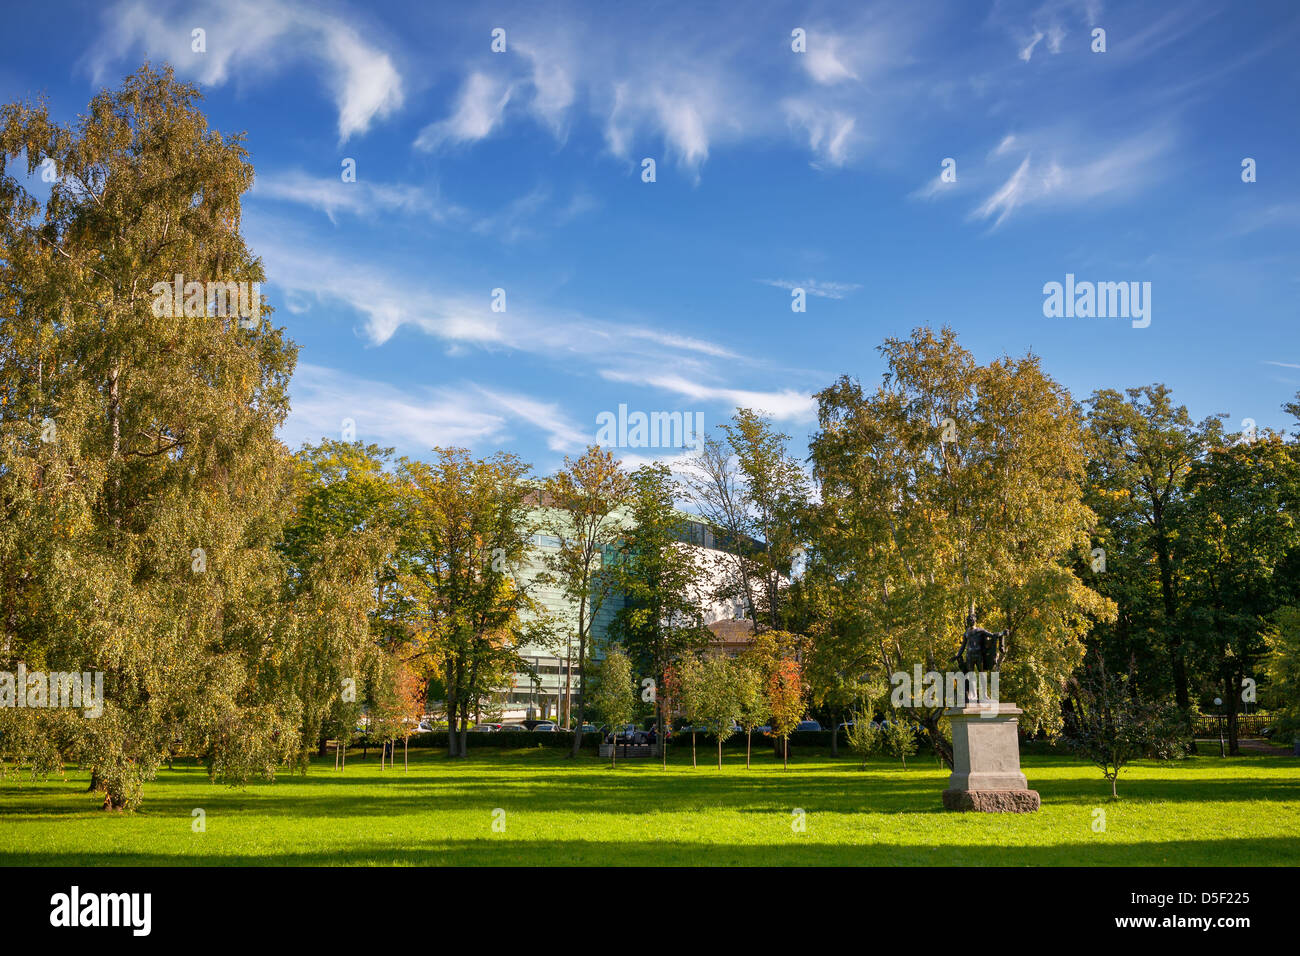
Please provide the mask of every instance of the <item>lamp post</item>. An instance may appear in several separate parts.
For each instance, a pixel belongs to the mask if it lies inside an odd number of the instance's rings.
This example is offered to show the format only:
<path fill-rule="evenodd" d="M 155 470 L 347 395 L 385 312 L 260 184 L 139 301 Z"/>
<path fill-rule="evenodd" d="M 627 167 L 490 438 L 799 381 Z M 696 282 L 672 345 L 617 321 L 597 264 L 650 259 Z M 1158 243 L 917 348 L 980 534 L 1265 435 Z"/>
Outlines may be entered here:
<path fill-rule="evenodd" d="M 1223 715 L 1222 706 L 1223 702 L 1221 698 L 1217 697 L 1214 700 L 1215 707 L 1219 708 L 1218 722 L 1220 750 L 1220 756 L 1225 758 L 1225 744 L 1223 734 Z"/>

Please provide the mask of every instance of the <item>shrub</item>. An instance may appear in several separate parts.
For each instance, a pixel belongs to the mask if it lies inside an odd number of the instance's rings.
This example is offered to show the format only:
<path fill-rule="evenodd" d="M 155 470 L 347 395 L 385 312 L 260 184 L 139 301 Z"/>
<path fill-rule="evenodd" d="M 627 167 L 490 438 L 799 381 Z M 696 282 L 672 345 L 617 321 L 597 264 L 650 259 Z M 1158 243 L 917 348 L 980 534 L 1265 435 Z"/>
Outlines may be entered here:
<path fill-rule="evenodd" d="M 883 743 L 883 735 L 882 728 L 872 722 L 872 716 L 870 712 L 854 714 L 852 718 L 853 724 L 846 732 L 847 743 L 850 749 L 861 758 L 863 768 L 865 768 L 869 757 L 879 751 Z"/>
<path fill-rule="evenodd" d="M 917 741 L 919 726 L 911 717 L 902 717 L 896 711 L 894 717 L 885 724 L 881 731 L 884 747 L 893 755 L 900 758 L 904 769 L 906 769 L 906 757 L 915 754 L 918 746 Z"/>
<path fill-rule="evenodd" d="M 1186 752 L 1186 725 L 1177 711 L 1166 705 L 1140 700 L 1132 675 L 1108 674 L 1099 659 L 1095 666 L 1088 667 L 1071 679 L 1066 699 L 1067 707 L 1061 740 L 1070 750 L 1098 766 L 1112 786 L 1112 799 L 1118 799 L 1116 783 L 1121 769 L 1133 759 L 1144 756 L 1163 758 L 1176 757 Z"/>

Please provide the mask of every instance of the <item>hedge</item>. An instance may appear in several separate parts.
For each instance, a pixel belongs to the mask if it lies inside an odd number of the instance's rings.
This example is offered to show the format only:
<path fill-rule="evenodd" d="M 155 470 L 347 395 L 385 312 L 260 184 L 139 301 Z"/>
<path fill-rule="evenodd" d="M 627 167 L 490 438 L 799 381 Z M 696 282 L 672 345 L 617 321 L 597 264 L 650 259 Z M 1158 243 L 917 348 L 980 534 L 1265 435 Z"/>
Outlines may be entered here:
<path fill-rule="evenodd" d="M 561 730 L 541 733 L 526 731 L 469 732 L 465 734 L 468 747 L 492 749 L 529 749 L 540 748 L 566 749 L 572 746 L 573 732 Z M 791 753 L 806 748 L 830 749 L 832 731 L 818 731 L 796 731 L 789 736 Z M 413 734 L 409 740 L 409 747 L 444 749 L 448 746 L 448 731 Z M 1068 752 L 1054 742 L 1021 739 L 1021 754 L 1058 754 Z M 775 747 L 776 738 L 754 732 L 751 743 L 754 752 Z M 669 749 L 690 749 L 690 734 L 678 731 L 669 741 Z M 724 750 L 745 750 L 747 736 L 740 732 L 724 741 Z M 713 736 L 704 732 L 696 732 L 696 749 L 716 749 L 717 743 Z M 349 748 L 369 747 L 379 749 L 379 740 L 362 735 L 354 738 Z M 583 747 L 594 753 L 602 738 L 599 733 L 589 732 L 584 735 Z M 839 749 L 849 750 L 845 734 L 842 730 L 839 734 Z M 928 741 L 920 749 L 929 752 Z"/>
<path fill-rule="evenodd" d="M 574 734 L 569 731 L 544 732 L 516 731 L 476 732 L 471 730 L 465 734 L 468 748 L 529 749 L 540 747 L 555 748 L 568 748 L 572 746 Z M 409 739 L 409 747 L 444 749 L 448 748 L 448 731 L 435 731 L 426 733 L 413 734 Z M 356 748 L 366 745 L 377 750 L 380 745 L 379 740 L 362 735 L 354 738 L 349 747 Z M 583 747 L 594 750 L 600 739 L 600 734 L 589 732 L 584 735 Z M 398 745 L 400 749 L 403 740 L 399 736 Z"/>

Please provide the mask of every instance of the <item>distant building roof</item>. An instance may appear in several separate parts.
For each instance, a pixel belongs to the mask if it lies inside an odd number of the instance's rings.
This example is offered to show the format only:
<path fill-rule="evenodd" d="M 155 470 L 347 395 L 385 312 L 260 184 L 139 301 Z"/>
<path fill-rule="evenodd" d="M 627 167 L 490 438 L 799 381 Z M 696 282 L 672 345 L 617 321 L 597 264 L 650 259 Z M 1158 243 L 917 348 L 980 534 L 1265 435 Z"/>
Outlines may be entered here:
<path fill-rule="evenodd" d="M 752 641 L 752 622 L 744 619 L 723 619 L 707 625 L 708 630 L 713 633 L 716 645 L 726 652 L 733 655 L 747 649 Z"/>

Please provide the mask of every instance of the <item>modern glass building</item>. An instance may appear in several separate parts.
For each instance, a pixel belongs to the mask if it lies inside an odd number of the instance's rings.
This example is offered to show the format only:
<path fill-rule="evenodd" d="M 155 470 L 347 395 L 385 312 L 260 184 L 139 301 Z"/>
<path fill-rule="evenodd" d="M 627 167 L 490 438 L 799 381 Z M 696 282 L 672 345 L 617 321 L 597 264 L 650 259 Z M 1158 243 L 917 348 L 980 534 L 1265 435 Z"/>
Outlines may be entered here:
<path fill-rule="evenodd" d="M 557 647 L 526 645 L 519 650 L 530 666 L 530 671 L 515 673 L 512 687 L 500 689 L 499 701 L 502 720 L 557 719 L 564 723 L 568 700 L 576 698 L 580 673 L 576 633 L 577 607 L 554 585 L 537 584 L 537 578 L 546 568 L 547 555 L 557 552 L 561 542 L 554 535 L 536 534 L 526 561 L 518 573 L 519 580 L 556 620 L 563 623 L 567 638 L 562 636 Z M 682 512 L 683 523 L 682 546 L 697 550 L 705 580 L 700 581 L 702 594 L 711 594 L 729 573 L 730 562 L 708 529 L 691 515 Z M 607 632 L 616 614 L 626 606 L 626 596 L 613 592 L 606 597 L 593 622 L 589 652 L 593 661 L 602 660 L 607 642 Z M 714 604 L 706 598 L 701 601 L 705 624 L 745 617 L 745 610 L 730 603 Z M 533 518 L 539 522 L 555 516 L 540 508 Z"/>

